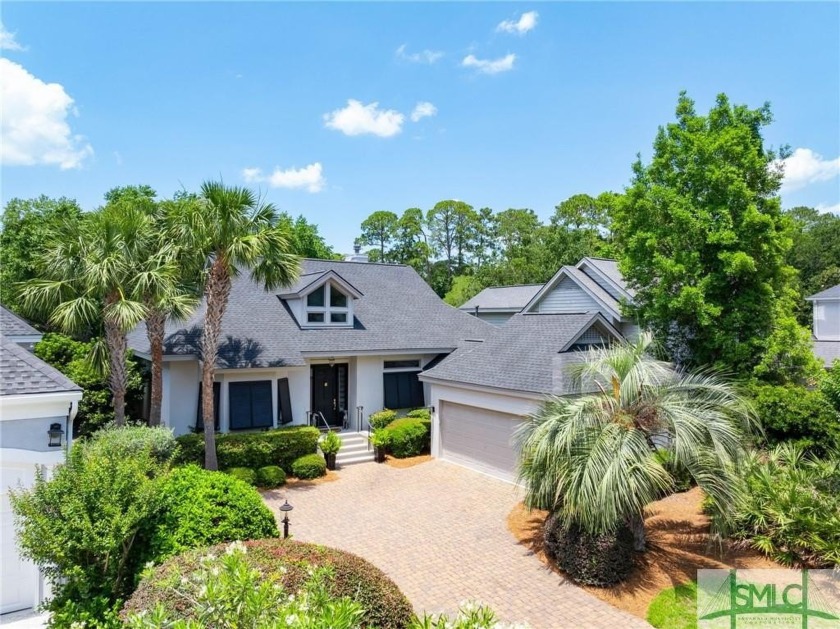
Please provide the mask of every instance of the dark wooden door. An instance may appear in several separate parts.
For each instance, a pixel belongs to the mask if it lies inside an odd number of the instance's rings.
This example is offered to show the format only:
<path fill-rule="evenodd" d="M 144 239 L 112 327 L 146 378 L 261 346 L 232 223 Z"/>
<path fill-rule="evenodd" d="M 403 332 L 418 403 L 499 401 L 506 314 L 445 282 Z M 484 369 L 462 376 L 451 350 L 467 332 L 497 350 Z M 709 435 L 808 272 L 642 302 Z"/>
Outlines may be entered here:
<path fill-rule="evenodd" d="M 332 426 L 342 426 L 344 417 L 344 404 L 339 391 L 346 391 L 347 368 L 339 369 L 339 365 L 312 365 L 311 370 L 312 400 L 312 411 L 322 413 L 327 422 Z M 343 378 L 345 382 L 339 382 Z"/>

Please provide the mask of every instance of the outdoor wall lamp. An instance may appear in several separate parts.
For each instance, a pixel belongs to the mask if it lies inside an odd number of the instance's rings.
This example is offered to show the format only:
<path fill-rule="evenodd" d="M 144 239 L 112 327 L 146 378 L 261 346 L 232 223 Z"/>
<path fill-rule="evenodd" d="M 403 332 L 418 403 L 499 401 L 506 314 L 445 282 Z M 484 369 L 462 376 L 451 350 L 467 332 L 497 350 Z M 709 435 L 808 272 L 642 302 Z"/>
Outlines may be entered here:
<path fill-rule="evenodd" d="M 284 517 L 282 521 L 284 530 L 284 539 L 288 538 L 289 534 L 289 530 L 290 522 L 288 514 L 293 510 L 293 506 L 288 503 L 287 499 L 284 504 L 279 507 L 280 511 L 284 512 Z"/>
<path fill-rule="evenodd" d="M 62 428 L 60 423 L 52 423 L 48 431 L 49 439 L 48 447 L 61 447 L 62 443 L 62 439 L 64 432 Z"/>

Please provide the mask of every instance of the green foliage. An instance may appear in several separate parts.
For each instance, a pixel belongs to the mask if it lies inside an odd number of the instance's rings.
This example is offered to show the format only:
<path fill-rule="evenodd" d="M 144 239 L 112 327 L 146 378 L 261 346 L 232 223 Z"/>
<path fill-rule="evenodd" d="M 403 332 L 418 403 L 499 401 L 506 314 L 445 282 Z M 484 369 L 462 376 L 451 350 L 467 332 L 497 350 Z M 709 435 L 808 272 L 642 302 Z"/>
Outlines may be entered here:
<path fill-rule="evenodd" d="M 192 465 L 174 469 L 164 480 L 159 490 L 160 512 L 145 530 L 144 561 L 158 562 L 191 548 L 202 547 L 229 541 L 276 537 L 278 533 L 276 522 L 270 510 L 266 507 L 257 491 L 245 482 L 224 473 L 207 471 Z"/>
<path fill-rule="evenodd" d="M 203 556 L 200 568 L 188 575 L 173 589 L 188 608 L 185 614 L 168 612 L 161 604 L 147 613 L 135 613 L 127 617 L 125 626 L 135 629 L 193 629 L 217 627 L 247 627 L 265 629 L 328 627 L 332 629 L 355 629 L 364 613 L 363 608 L 348 597 L 333 599 L 328 592 L 328 582 L 332 574 L 328 568 L 317 568 L 298 591 L 290 593 L 265 577 L 249 564 L 244 544 L 232 544 L 221 556 L 209 555 Z"/>
<path fill-rule="evenodd" d="M 567 526 L 559 517 L 551 517 L 546 521 L 544 535 L 544 547 L 548 556 L 556 561 L 558 567 L 565 572 L 570 579 L 577 583 L 602 587 L 607 587 L 625 580 L 632 571 L 634 564 L 634 537 L 629 527 L 620 524 L 616 529 L 595 533 L 589 533 L 577 524 Z"/>
<path fill-rule="evenodd" d="M 48 605 L 50 616 L 46 626 L 55 629 L 76 629 L 80 627 L 87 629 L 119 629 L 123 627 L 119 614 L 122 605 L 122 601 L 113 602 L 109 597 L 103 596 L 91 597 L 77 602 L 73 600 L 51 601 Z"/>
<path fill-rule="evenodd" d="M 329 431 L 319 440 L 319 447 L 324 454 L 337 454 L 342 445 L 342 441 L 337 432 Z"/>
<path fill-rule="evenodd" d="M 673 492 L 683 492 L 687 491 L 692 487 L 693 479 L 687 470 L 676 465 L 672 451 L 666 448 L 658 448 L 653 454 L 654 458 L 666 471 L 671 477 L 673 481 L 673 486 L 666 492 L 669 494 Z"/>
<path fill-rule="evenodd" d="M 450 305 L 455 307 L 459 307 L 476 295 L 484 288 L 475 276 L 467 275 L 460 275 L 453 278 L 451 287 L 444 297 L 444 301 Z"/>
<path fill-rule="evenodd" d="M 819 459 L 793 444 L 783 444 L 768 453 L 753 453 L 742 468 L 741 500 L 735 510 L 733 536 L 785 565 L 812 567 L 830 567 L 840 565 L 840 457 L 836 451 L 829 453 L 827 459 Z"/>
<path fill-rule="evenodd" d="M 265 488 L 276 488 L 286 483 L 286 475 L 282 468 L 278 466 L 264 466 L 256 470 L 257 478 L 257 486 Z"/>
<path fill-rule="evenodd" d="M 550 398 L 522 425 L 515 437 L 520 447 L 520 478 L 525 482 L 525 505 L 555 512 L 566 527 L 577 526 L 595 535 L 613 530 L 626 523 L 633 524 L 635 535 L 642 537 L 644 508 L 675 486 L 675 478 L 653 454 L 656 440 L 668 436 L 672 469 L 686 471 L 704 491 L 715 496 L 721 508 L 713 522 L 720 529 L 725 522 L 726 507 L 736 501 L 734 472 L 743 456 L 743 441 L 753 422 L 752 408 L 733 388 L 710 374 L 693 375 L 673 370 L 671 365 L 657 361 L 647 353 L 652 339 L 645 333 L 636 343 L 589 351 L 572 372 L 574 386 L 599 393 Z M 643 550 L 643 540 L 637 539 L 637 550 Z"/>
<path fill-rule="evenodd" d="M 326 580 L 328 593 L 334 599 L 349 596 L 365 610 L 361 626 L 383 629 L 402 629 L 408 626 L 413 615 L 411 604 L 392 581 L 380 570 L 360 557 L 335 549 L 288 540 L 277 539 L 247 542 L 247 563 L 261 574 L 263 581 L 280 584 L 289 592 L 295 592 L 307 582 L 311 568 L 323 567 L 329 569 L 330 573 Z M 215 547 L 205 550 L 189 552 L 169 560 L 146 575 L 124 609 L 124 616 L 153 609 L 160 604 L 171 617 L 187 618 L 194 613 L 191 605 L 185 603 L 176 591 L 183 578 L 201 567 L 201 557 L 210 554 L 220 556 L 226 551 L 225 547 Z"/>
<path fill-rule="evenodd" d="M 255 470 L 244 467 L 233 467 L 225 470 L 225 473 L 252 486 L 257 485 L 257 474 Z"/>
<path fill-rule="evenodd" d="M 826 373 L 820 384 L 820 391 L 824 397 L 832 406 L 839 415 L 840 413 L 840 359 L 836 359 Z"/>
<path fill-rule="evenodd" d="M 383 428 L 379 429 L 374 429 L 371 433 L 369 439 L 372 446 L 376 448 L 386 448 L 389 443 L 389 433 Z"/>
<path fill-rule="evenodd" d="M 53 237 L 53 233 L 64 223 L 77 223 L 82 220 L 82 211 L 75 200 L 64 198 L 52 199 L 43 195 L 37 198 L 25 200 L 17 198 L 10 200 L 4 209 L 0 234 L 0 303 L 16 312 L 21 308 L 16 289 L 19 284 L 38 277 L 37 259 L 45 244 Z M 42 326 L 47 323 L 47 317 L 34 317 L 32 322 Z"/>
<path fill-rule="evenodd" d="M 397 458 L 402 458 L 414 456 L 428 452 L 430 448 L 431 422 L 426 420 L 406 417 L 394 421 L 384 428 L 389 451 Z"/>
<path fill-rule="evenodd" d="M 432 615 L 426 614 L 413 620 L 409 629 L 504 629 L 512 626 L 498 621 L 495 612 L 490 608 L 483 605 L 468 602 L 461 605 L 455 615 L 451 617 L 446 614 Z"/>
<path fill-rule="evenodd" d="M 230 433 L 216 435 L 216 446 L 219 465 L 222 469 L 233 467 L 247 467 L 252 469 L 271 465 L 279 466 L 289 473 L 295 460 L 303 455 L 316 452 L 320 433 L 316 428 L 307 426 L 293 426 L 256 433 Z M 178 438 L 181 448 L 181 454 L 177 460 L 181 463 L 190 463 L 201 464 L 204 460 L 204 440 L 202 434 L 188 434 Z"/>
<path fill-rule="evenodd" d="M 421 408 L 412 410 L 406 414 L 406 417 L 420 419 L 427 421 L 431 421 L 431 411 L 427 408 Z"/>
<path fill-rule="evenodd" d="M 397 418 L 397 412 L 389 409 L 383 409 L 383 410 L 370 415 L 368 420 L 370 425 L 373 430 L 378 430 L 385 427 Z"/>
<path fill-rule="evenodd" d="M 317 454 L 309 454 L 301 457 L 294 461 L 292 465 L 292 474 L 300 479 L 313 479 L 326 475 L 326 463 L 324 458 Z"/>
<path fill-rule="evenodd" d="M 278 216 L 278 228 L 286 233 L 292 252 L 301 257 L 321 259 L 335 259 L 336 255 L 331 247 L 327 245 L 316 224 L 309 223 L 302 214 L 295 219 L 285 212 L 280 212 Z"/>
<path fill-rule="evenodd" d="M 840 446 L 840 416 L 820 390 L 813 390 L 797 386 L 780 386 L 753 384 L 748 390 L 753 396 L 756 412 L 762 425 L 766 443 L 772 445 L 787 441 L 792 441 L 819 454 Z"/>
<path fill-rule="evenodd" d="M 634 312 L 643 325 L 654 332 L 675 362 L 697 365 L 714 365 L 731 373 L 748 375 L 768 352 L 768 341 L 781 318 L 792 314 L 795 272 L 784 260 L 791 246 L 789 221 L 782 216 L 778 192 L 783 178 L 776 161 L 781 156 L 765 148 L 761 132 L 772 120 L 769 104 L 754 110 L 742 105 L 733 106 L 722 94 L 707 116 L 697 115 L 693 102 L 682 92 L 676 110 L 677 121 L 657 131 L 651 163 L 636 162 L 632 184 L 613 212 L 613 227 L 620 249 L 620 266 L 626 279 L 636 291 Z"/>
<path fill-rule="evenodd" d="M 840 216 L 827 212 L 821 212 L 813 208 L 803 207 L 796 207 L 784 212 L 793 225 L 792 234 L 793 244 L 788 253 L 787 260 L 789 264 L 798 270 L 801 296 L 806 297 L 840 283 Z M 812 318 L 812 303 L 802 301 L 798 310 L 799 320 L 804 325 L 810 327 Z"/>
<path fill-rule="evenodd" d="M 386 249 L 396 234 L 398 226 L 399 217 L 394 213 L 389 211 L 376 211 L 364 220 L 361 225 L 361 235 L 358 240 L 358 244 L 365 245 L 374 246 L 379 249 L 376 261 L 388 261 L 386 257 Z"/>
<path fill-rule="evenodd" d="M 96 341 L 80 342 L 62 334 L 48 333 L 34 347 L 34 354 L 60 371 L 83 389 L 84 393 L 75 420 L 74 434 L 78 436 L 89 435 L 114 421 L 113 398 L 107 378 L 91 365 L 90 357 Z M 126 403 L 128 419 L 139 419 L 142 411 L 143 397 L 143 379 L 140 363 L 131 357 L 127 357 L 125 363 L 127 375 Z"/>
<path fill-rule="evenodd" d="M 690 582 L 662 590 L 650 603 L 647 613 L 647 621 L 657 629 L 697 629 L 697 586 L 695 582 Z"/>
<path fill-rule="evenodd" d="M 131 433 L 123 433 L 124 428 L 99 432 L 85 442 L 78 442 L 70 451 L 67 462 L 57 467 L 49 481 L 39 472 L 32 490 L 11 491 L 11 501 L 19 529 L 19 544 L 22 554 L 37 564 L 54 585 L 54 595 L 47 608 L 57 612 L 52 621 L 53 627 L 68 627 L 72 621 L 89 616 L 105 623 L 123 598 L 131 592 L 144 561 L 145 549 L 141 541 L 144 528 L 159 515 L 164 503 L 160 489 L 169 467 L 164 454 L 173 450 L 164 429 L 131 429 Z"/>

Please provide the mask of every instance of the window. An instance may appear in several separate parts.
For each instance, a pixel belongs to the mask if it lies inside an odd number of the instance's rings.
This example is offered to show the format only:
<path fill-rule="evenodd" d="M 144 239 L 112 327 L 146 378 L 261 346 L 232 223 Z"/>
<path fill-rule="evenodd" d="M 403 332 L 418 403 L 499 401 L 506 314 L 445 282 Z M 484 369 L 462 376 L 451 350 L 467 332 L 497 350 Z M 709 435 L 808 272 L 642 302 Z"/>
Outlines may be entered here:
<path fill-rule="evenodd" d="M 231 382 L 228 389 L 230 430 L 241 430 L 272 427 L 273 422 L 272 383 L 269 379 L 265 381 Z"/>
<path fill-rule="evenodd" d="M 352 321 L 352 309 L 348 295 L 344 293 L 332 283 L 328 283 L 317 288 L 306 296 L 306 323 L 315 326 L 332 325 L 348 326 Z"/>
<path fill-rule="evenodd" d="M 409 368 L 418 369 L 420 366 L 420 360 L 419 359 L 415 360 L 393 360 L 384 362 L 384 369 L 400 369 Z"/>
<path fill-rule="evenodd" d="M 425 406 L 423 386 L 418 377 L 420 371 L 408 371 L 404 372 L 384 373 L 384 404 L 386 408 L 393 409 L 418 408 Z"/>

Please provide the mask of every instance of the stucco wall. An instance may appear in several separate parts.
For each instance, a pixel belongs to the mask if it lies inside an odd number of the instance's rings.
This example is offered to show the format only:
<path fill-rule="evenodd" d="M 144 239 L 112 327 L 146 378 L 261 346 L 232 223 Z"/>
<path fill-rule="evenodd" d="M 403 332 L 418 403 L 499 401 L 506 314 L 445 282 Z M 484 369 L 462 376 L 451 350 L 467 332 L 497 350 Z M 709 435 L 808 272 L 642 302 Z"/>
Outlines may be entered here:
<path fill-rule="evenodd" d="M 164 363 L 164 407 L 162 411 L 162 423 L 171 427 L 176 435 L 184 434 L 192 430 L 196 423 L 198 407 L 198 396 L 200 376 L 199 365 L 197 361 L 176 361 Z"/>
<path fill-rule="evenodd" d="M 67 423 L 67 416 L 58 416 L 28 419 L 21 419 L 5 421 L 0 421 L 0 446 L 4 449 L 15 449 L 39 452 L 48 452 L 54 451 L 58 449 L 49 447 L 49 440 L 48 431 L 52 423 L 60 424 L 66 439 Z"/>

